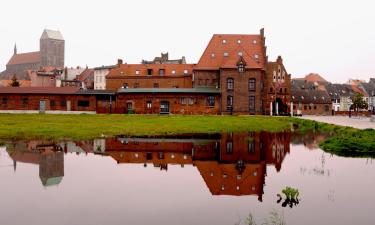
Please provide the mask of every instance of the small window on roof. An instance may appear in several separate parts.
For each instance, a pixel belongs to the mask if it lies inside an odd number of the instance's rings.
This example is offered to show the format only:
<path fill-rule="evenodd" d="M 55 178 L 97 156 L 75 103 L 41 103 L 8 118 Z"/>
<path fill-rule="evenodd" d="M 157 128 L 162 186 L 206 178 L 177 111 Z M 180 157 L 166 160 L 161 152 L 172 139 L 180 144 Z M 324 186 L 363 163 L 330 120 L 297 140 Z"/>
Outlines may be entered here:
<path fill-rule="evenodd" d="M 222 42 L 224 44 L 228 43 L 227 42 L 226 39 L 223 39 Z"/>
<path fill-rule="evenodd" d="M 237 43 L 240 44 L 241 42 L 240 38 L 239 40 L 238 38 Z"/>
<path fill-rule="evenodd" d="M 139 75 L 140 73 L 139 69 L 138 71 L 137 69 L 135 72 L 136 75 Z"/>
<path fill-rule="evenodd" d="M 251 42 L 254 44 L 258 43 L 257 42 L 255 39 Z"/>
<path fill-rule="evenodd" d="M 257 54 L 255 54 L 254 57 L 255 59 L 259 59 L 259 55 Z"/>
<path fill-rule="evenodd" d="M 176 71 L 174 70 L 172 70 L 172 74 L 176 74 Z"/>
<path fill-rule="evenodd" d="M 238 56 L 242 56 L 244 54 L 242 52 L 238 52 Z"/>
<path fill-rule="evenodd" d="M 184 74 L 188 74 L 188 70 L 186 68 L 184 71 Z"/>
<path fill-rule="evenodd" d="M 215 53 L 212 53 L 211 56 L 211 58 L 215 58 Z"/>
<path fill-rule="evenodd" d="M 223 53 L 224 57 L 228 57 L 229 55 L 229 53 L 227 52 L 225 52 Z"/>

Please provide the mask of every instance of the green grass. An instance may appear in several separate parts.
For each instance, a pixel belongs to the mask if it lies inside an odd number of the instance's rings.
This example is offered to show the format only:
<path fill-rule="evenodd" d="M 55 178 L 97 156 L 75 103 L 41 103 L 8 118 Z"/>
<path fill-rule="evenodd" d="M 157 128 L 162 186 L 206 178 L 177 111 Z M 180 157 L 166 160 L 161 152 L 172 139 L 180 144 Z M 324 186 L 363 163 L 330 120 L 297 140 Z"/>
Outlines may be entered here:
<path fill-rule="evenodd" d="M 90 139 L 105 136 L 121 135 L 136 136 L 144 135 L 148 136 L 157 135 L 185 133 L 207 133 L 245 131 L 279 131 L 290 128 L 290 123 L 287 119 L 281 118 L 261 116 L 184 116 L 180 115 L 170 116 L 148 115 L 90 115 L 86 114 L 78 115 L 66 115 L 12 114 L 0 114 L 0 139 L 52 139 L 56 140 L 67 139 L 73 140 L 86 139 Z"/>
<path fill-rule="evenodd" d="M 331 153 L 342 156 L 370 157 L 375 157 L 375 130 L 371 129 L 359 130 L 348 129 L 342 132 L 337 132 L 333 137 L 329 138 L 321 143 L 320 142 L 320 147 L 324 150 Z"/>

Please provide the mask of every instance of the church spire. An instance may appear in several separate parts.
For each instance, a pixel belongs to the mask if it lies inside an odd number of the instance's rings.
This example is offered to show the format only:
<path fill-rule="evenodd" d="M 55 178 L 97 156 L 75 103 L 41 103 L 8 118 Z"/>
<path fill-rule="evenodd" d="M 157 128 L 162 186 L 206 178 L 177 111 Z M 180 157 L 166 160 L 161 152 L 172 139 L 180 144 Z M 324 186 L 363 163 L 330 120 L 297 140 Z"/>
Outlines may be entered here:
<path fill-rule="evenodd" d="M 18 54 L 17 53 L 17 47 L 15 42 L 14 49 L 14 55 Z"/>

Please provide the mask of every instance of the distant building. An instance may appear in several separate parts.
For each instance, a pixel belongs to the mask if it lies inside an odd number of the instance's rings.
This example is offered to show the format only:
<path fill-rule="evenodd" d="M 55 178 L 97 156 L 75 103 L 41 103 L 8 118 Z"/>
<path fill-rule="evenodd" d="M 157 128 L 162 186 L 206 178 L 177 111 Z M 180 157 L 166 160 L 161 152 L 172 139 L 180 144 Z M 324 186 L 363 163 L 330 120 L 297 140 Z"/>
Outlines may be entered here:
<path fill-rule="evenodd" d="M 106 89 L 106 77 L 110 71 L 112 69 L 116 67 L 118 65 L 113 65 L 109 66 L 103 66 L 94 68 L 94 89 L 97 90 L 102 90 Z"/>
<path fill-rule="evenodd" d="M 142 60 L 142 64 L 186 64 L 186 60 L 184 56 L 183 55 L 181 59 L 169 59 L 169 55 L 167 51 L 167 53 L 161 53 L 161 57 L 155 57 L 153 61 Z"/>
<path fill-rule="evenodd" d="M 17 47 L 15 45 L 13 55 L 10 59 L 6 65 L 6 70 L 0 74 L 0 80 L 10 80 L 14 75 L 20 80 L 27 80 L 26 77 L 27 77 L 26 72 L 28 70 L 33 70 L 37 71 L 42 67 L 50 67 L 63 68 L 64 66 L 65 42 L 60 32 L 46 29 L 43 32 L 40 39 L 40 47 L 39 51 L 35 52 L 23 53 L 18 53 Z"/>

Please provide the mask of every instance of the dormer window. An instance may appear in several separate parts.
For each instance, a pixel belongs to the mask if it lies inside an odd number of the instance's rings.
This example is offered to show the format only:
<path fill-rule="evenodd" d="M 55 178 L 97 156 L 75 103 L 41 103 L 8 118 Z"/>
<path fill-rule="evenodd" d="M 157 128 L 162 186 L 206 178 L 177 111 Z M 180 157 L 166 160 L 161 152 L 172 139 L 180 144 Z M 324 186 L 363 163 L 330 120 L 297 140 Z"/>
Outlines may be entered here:
<path fill-rule="evenodd" d="M 255 54 L 254 57 L 255 59 L 259 59 L 259 55 L 257 54 Z"/>
<path fill-rule="evenodd" d="M 140 73 L 139 69 L 138 71 L 137 69 L 135 72 L 136 75 L 139 75 Z"/>
<path fill-rule="evenodd" d="M 257 44 L 257 41 L 255 39 L 251 42 L 254 44 Z"/>
<path fill-rule="evenodd" d="M 238 62 L 237 63 L 238 72 L 240 73 L 244 73 L 245 71 L 246 63 L 241 55 L 240 58 Z"/>
<path fill-rule="evenodd" d="M 229 53 L 228 52 L 224 52 L 223 55 L 224 57 L 228 57 L 229 55 Z"/>
<path fill-rule="evenodd" d="M 241 42 L 240 38 L 239 40 L 238 38 L 237 43 L 240 44 Z"/>
<path fill-rule="evenodd" d="M 176 72 L 175 70 L 172 70 L 172 73 L 173 75 L 177 73 Z"/>
<path fill-rule="evenodd" d="M 243 53 L 242 52 L 238 52 L 238 56 L 243 56 Z"/>
<path fill-rule="evenodd" d="M 184 71 L 184 74 L 188 74 L 188 70 L 186 68 Z"/>
<path fill-rule="evenodd" d="M 223 39 L 222 42 L 222 44 L 226 44 L 227 43 L 226 39 Z"/>
<path fill-rule="evenodd" d="M 211 56 L 211 58 L 215 58 L 215 53 L 212 53 Z"/>

